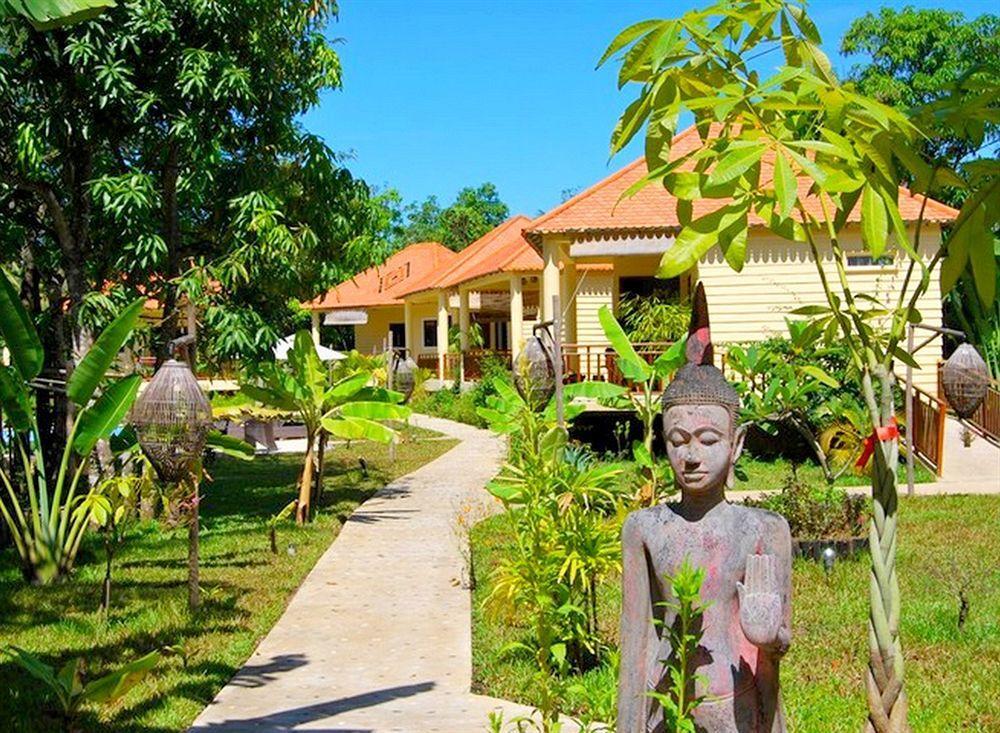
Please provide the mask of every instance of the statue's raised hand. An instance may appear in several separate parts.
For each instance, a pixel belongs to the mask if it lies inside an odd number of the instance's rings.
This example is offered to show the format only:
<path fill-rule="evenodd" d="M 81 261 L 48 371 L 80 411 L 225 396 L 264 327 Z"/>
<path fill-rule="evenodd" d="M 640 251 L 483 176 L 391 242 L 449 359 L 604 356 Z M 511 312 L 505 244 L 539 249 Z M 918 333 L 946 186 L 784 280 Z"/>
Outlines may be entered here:
<path fill-rule="evenodd" d="M 748 557 L 745 572 L 744 583 L 737 583 L 740 608 L 740 619 L 743 632 L 748 640 L 758 646 L 772 646 L 778 642 L 782 621 L 781 599 L 774 556 L 766 554 L 753 554 Z"/>

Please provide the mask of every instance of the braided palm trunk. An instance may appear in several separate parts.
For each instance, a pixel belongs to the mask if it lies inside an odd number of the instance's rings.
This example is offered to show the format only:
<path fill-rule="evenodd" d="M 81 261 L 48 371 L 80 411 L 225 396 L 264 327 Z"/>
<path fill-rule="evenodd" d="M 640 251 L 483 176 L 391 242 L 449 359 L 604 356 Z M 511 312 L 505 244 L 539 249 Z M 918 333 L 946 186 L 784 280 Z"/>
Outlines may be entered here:
<path fill-rule="evenodd" d="M 864 733 L 908 733 L 910 729 L 907 720 L 907 701 L 903 684 L 903 655 L 899 636 L 900 594 L 896 569 L 898 496 L 896 482 L 898 462 L 898 440 L 893 439 L 875 442 L 873 477 L 873 514 L 869 532 L 871 560 L 869 634 L 869 666 L 866 677 L 869 716 Z M 894 413 L 890 399 L 882 401 L 882 426 L 888 425 Z M 891 377 L 882 379 L 883 394 L 891 394 Z"/>

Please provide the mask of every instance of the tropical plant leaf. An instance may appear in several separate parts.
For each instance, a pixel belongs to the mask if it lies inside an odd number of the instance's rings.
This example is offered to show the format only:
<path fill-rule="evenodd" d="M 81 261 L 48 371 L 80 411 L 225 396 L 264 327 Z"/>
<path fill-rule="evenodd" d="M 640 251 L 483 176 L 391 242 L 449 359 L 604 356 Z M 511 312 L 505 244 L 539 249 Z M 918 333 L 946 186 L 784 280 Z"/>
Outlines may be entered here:
<path fill-rule="evenodd" d="M 781 219 L 787 218 L 792 212 L 797 199 L 797 180 L 786 157 L 778 150 L 775 155 L 775 162 L 774 179 L 776 202 L 776 211 Z"/>
<path fill-rule="evenodd" d="M 602 306 L 598 313 L 599 320 L 606 337 L 619 358 L 617 366 L 625 377 L 634 381 L 644 381 L 652 377 L 652 371 L 649 365 L 639 357 L 621 326 L 611 311 L 607 306 Z"/>
<path fill-rule="evenodd" d="M 134 402 L 142 380 L 140 375 L 131 375 L 115 382 L 91 405 L 82 411 L 73 446 L 74 450 L 81 456 L 89 455 L 99 441 L 109 436 L 119 426 Z"/>
<path fill-rule="evenodd" d="M 255 450 L 253 446 L 246 442 L 237 438 L 225 434 L 217 430 L 212 430 L 207 434 L 206 445 L 207 447 L 219 453 L 244 461 L 249 461 L 255 459 Z"/>
<path fill-rule="evenodd" d="M 101 704 L 112 702 L 120 698 L 144 679 L 160 660 L 162 654 L 158 651 L 154 651 L 128 664 L 109 674 L 88 683 L 83 689 L 82 696 L 85 700 L 92 703 Z"/>
<path fill-rule="evenodd" d="M 564 395 L 570 399 L 580 398 L 589 399 L 611 399 L 623 396 L 627 394 L 626 388 L 620 385 L 601 381 L 585 381 L 576 383 L 565 385 L 563 389 Z"/>
<path fill-rule="evenodd" d="M 329 433 L 334 436 L 350 440 L 356 440 L 365 439 L 383 443 L 390 443 L 396 438 L 396 432 L 381 423 L 357 417 L 342 416 L 344 417 L 324 417 L 321 422 L 322 427 Z"/>
<path fill-rule="evenodd" d="M 387 402 L 363 402 L 359 401 L 346 403 L 340 409 L 340 414 L 347 417 L 357 417 L 372 420 L 381 420 L 394 419 L 399 420 L 406 419 L 412 413 L 408 407 Z"/>
<path fill-rule="evenodd" d="M 44 351 L 38 334 L 13 285 L 4 274 L 0 272 L 0 333 L 10 353 L 11 359 L 23 381 L 31 381 L 40 374 L 43 365 Z"/>
<path fill-rule="evenodd" d="M 94 18 L 107 8 L 116 6 L 115 0 L 0 0 L 0 17 L 13 17 L 18 15 L 27 19 L 36 30 L 43 31 L 65 26 Z"/>
<path fill-rule="evenodd" d="M 0 365 L 0 408 L 10 427 L 19 432 L 26 432 L 30 430 L 32 425 L 32 415 L 30 399 L 22 381 L 15 373 L 13 368 Z"/>
<path fill-rule="evenodd" d="M 145 298 L 138 298 L 127 306 L 98 337 L 86 354 L 75 367 L 67 383 L 67 395 L 77 406 L 84 406 L 88 403 L 135 327 L 141 314 L 145 302 Z"/>

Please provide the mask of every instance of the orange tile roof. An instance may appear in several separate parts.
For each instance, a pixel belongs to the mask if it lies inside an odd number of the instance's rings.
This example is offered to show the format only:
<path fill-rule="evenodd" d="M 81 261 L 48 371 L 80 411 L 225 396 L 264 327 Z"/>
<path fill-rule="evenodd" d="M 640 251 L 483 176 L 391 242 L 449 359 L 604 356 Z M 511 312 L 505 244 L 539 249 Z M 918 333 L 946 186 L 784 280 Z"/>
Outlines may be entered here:
<path fill-rule="evenodd" d="M 403 303 L 402 297 L 413 290 L 415 286 L 419 289 L 428 279 L 432 279 L 457 258 L 458 254 L 436 242 L 421 242 L 409 245 L 387 259 L 385 263 L 369 268 L 340 284 L 323 295 L 303 305 L 307 310 L 323 310 L 391 305 L 399 305 Z"/>
<path fill-rule="evenodd" d="M 543 264 L 537 252 L 523 236 L 523 230 L 531 224 L 531 219 L 523 215 L 517 215 L 507 220 L 462 250 L 448 268 L 436 277 L 410 289 L 409 294 L 430 289 L 449 288 L 493 274 L 508 272 L 540 272 Z"/>
<path fill-rule="evenodd" d="M 536 246 L 545 233 L 660 232 L 680 229 L 676 210 L 677 200 L 662 185 L 651 183 L 629 198 L 620 198 L 625 191 L 648 172 L 644 158 L 640 158 L 614 173 L 535 220 L 524 234 Z M 702 145 L 696 129 L 693 125 L 674 137 L 671 148 L 671 158 L 678 158 Z M 899 195 L 900 212 L 904 221 L 917 221 L 924 198 L 900 186 Z M 953 221 L 959 215 L 956 210 L 933 199 L 928 199 L 924 217 L 926 221 Z M 821 216 L 820 201 L 814 196 L 806 196 L 810 184 L 805 178 L 799 178 L 799 194 L 811 215 Z M 727 199 L 702 199 L 692 203 L 695 218 L 705 215 L 727 203 Z M 767 186 L 773 178 L 773 157 L 765 156 L 761 168 L 761 183 Z M 850 215 L 849 221 L 860 221 L 859 206 Z M 757 216 L 750 216 L 751 227 L 764 224 Z M 691 169 L 686 165 L 681 169 Z"/>

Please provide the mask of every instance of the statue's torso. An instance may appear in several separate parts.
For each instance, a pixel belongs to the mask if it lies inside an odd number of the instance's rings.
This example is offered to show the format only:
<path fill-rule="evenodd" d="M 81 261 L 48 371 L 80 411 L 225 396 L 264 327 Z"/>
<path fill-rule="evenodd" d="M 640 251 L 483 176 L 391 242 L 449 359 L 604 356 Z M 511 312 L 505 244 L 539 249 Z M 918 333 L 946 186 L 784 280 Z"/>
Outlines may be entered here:
<path fill-rule="evenodd" d="M 753 687 L 759 649 L 745 638 L 740 622 L 737 583 L 743 580 L 747 555 L 767 551 L 770 513 L 737 505 L 721 504 L 698 521 L 686 521 L 670 504 L 641 510 L 644 542 L 651 566 L 651 578 L 655 582 L 654 595 L 660 599 L 671 599 L 669 576 L 674 575 L 685 559 L 706 572 L 700 593 L 704 605 L 703 626 L 694 671 L 707 679 L 707 685 L 699 684 L 697 692 L 715 697 L 739 695 Z M 649 660 L 651 677 L 658 678 L 662 675 L 662 663 L 672 652 L 665 629 L 674 623 L 675 613 L 671 608 L 661 606 L 653 609 L 653 616 L 664 623 L 656 659 Z"/>

